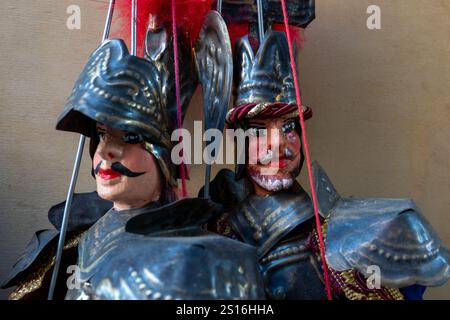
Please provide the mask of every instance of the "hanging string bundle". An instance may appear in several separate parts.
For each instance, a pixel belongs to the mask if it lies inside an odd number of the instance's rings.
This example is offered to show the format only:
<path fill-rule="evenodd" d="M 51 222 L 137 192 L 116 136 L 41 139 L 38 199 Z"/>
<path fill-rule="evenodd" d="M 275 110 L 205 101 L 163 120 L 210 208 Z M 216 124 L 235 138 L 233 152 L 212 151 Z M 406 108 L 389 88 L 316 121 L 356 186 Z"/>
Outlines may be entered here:
<path fill-rule="evenodd" d="M 178 47 L 177 24 L 176 0 L 171 0 L 172 24 L 173 39 L 174 57 L 174 67 L 176 95 L 177 113 L 177 126 L 180 130 L 182 127 L 182 115 L 181 104 L 180 81 L 179 69 L 178 56 Z M 182 158 L 180 174 L 181 174 L 182 186 L 182 196 L 183 198 L 187 197 L 186 176 L 184 160 L 183 138 L 181 135 L 180 139 L 181 149 L 180 153 Z"/>
<path fill-rule="evenodd" d="M 294 82 L 297 104 L 299 111 L 300 122 L 305 155 L 312 198 L 316 223 L 317 232 L 319 240 L 319 245 L 326 289 L 328 300 L 332 300 L 331 288 L 327 265 L 325 257 L 325 249 L 319 214 L 318 209 L 317 196 L 315 191 L 312 173 L 310 155 L 307 139 L 304 116 L 302 110 L 301 96 L 297 78 L 295 59 L 293 51 L 293 44 L 292 35 L 289 28 L 289 22 L 286 7 L 285 0 L 281 0 L 285 28 L 289 49 L 290 60 Z"/>
<path fill-rule="evenodd" d="M 140 0 L 137 12 L 130 9 L 129 1 L 121 1 L 118 6 L 120 9 L 120 16 L 127 21 L 131 20 L 134 13 L 136 16 L 136 21 L 137 29 L 133 36 L 137 44 L 137 55 L 143 55 L 143 45 L 150 14 L 157 14 L 159 19 L 163 21 L 170 21 L 173 34 L 174 60 L 175 90 L 177 109 L 177 127 L 182 129 L 182 117 L 180 99 L 180 80 L 178 52 L 178 40 L 177 31 L 181 25 L 190 36 L 191 44 L 195 43 L 206 13 L 211 9 L 212 0 L 171 0 L 169 6 L 169 1 L 147 0 Z M 298 83 L 294 53 L 293 52 L 293 42 L 296 40 L 300 44 L 301 35 L 296 28 L 289 25 L 289 21 L 287 13 L 285 0 L 281 0 L 281 4 L 284 18 L 284 26 L 289 47 L 289 55 L 294 81 L 297 105 L 299 109 L 300 121 L 303 142 L 314 211 L 319 242 L 320 251 L 327 296 L 330 301 L 332 299 L 331 288 L 327 265 L 325 257 L 325 248 L 318 208 L 317 200 L 312 173 L 310 155 L 306 132 L 304 115 L 301 109 L 302 104 L 300 91 Z M 233 44 L 235 43 L 234 39 L 248 33 L 248 24 L 240 24 L 236 25 L 230 25 L 230 36 Z M 182 163 L 180 172 L 182 183 L 182 196 L 187 197 L 186 180 L 186 175 L 184 163 Z M 259 24 L 260 42 L 263 36 L 264 30 L 262 12 L 259 8 Z M 127 23 L 121 30 L 125 35 L 131 33 L 126 29 L 131 25 Z M 262 2 L 258 0 L 258 7 L 262 8 Z M 279 26 L 272 27 L 279 30 Z M 127 37 L 122 35 L 122 39 Z"/>
<path fill-rule="evenodd" d="M 136 31 L 134 35 L 136 40 L 136 52 L 138 56 L 144 56 L 144 48 L 145 38 L 150 19 L 156 19 L 157 25 L 164 25 L 172 30 L 173 38 L 174 58 L 175 93 L 176 99 L 177 111 L 176 124 L 178 129 L 182 129 L 182 118 L 180 78 L 180 73 L 178 39 L 178 32 L 183 31 L 187 36 L 191 46 L 193 46 L 197 40 L 205 15 L 211 9 L 212 0 L 173 0 L 169 1 L 153 0 L 139 0 L 136 11 Z M 118 35 L 120 38 L 127 39 L 129 35 L 134 33 L 129 30 L 130 26 L 129 21 L 133 19 L 133 10 L 130 10 L 129 0 L 123 0 L 118 3 L 119 14 L 119 18 L 121 26 Z M 187 174 L 184 161 L 180 164 L 181 192 L 182 197 L 187 197 L 188 193 L 186 185 Z M 183 144 L 182 137 L 180 137 L 181 150 L 180 154 L 183 160 Z"/>

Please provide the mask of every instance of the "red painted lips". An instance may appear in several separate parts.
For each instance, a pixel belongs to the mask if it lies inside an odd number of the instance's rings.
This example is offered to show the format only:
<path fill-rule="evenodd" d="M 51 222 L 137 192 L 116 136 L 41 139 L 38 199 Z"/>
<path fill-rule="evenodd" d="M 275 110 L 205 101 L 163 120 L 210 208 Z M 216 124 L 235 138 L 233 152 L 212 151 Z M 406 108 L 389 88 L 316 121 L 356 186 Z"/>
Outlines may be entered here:
<path fill-rule="evenodd" d="M 108 169 L 104 169 L 100 168 L 99 171 L 100 177 L 105 180 L 111 180 L 119 177 L 123 175 L 122 174 L 109 168 Z"/>
<path fill-rule="evenodd" d="M 261 165 L 267 165 L 270 167 L 278 168 L 282 169 L 286 167 L 288 165 L 287 161 L 292 159 L 290 159 L 283 157 L 284 158 L 279 158 L 278 161 L 274 160 L 272 160 L 268 163 L 267 164 L 263 164 L 258 161 L 258 164 Z"/>

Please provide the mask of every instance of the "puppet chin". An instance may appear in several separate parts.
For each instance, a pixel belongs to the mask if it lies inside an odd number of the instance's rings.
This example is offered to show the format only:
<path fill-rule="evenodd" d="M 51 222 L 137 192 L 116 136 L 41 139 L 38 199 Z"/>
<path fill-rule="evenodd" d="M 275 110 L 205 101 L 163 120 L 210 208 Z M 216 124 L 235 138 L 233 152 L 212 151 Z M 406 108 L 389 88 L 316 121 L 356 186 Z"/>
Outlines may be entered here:
<path fill-rule="evenodd" d="M 292 177 L 280 177 L 276 176 L 262 175 L 259 173 L 255 174 L 251 174 L 251 177 L 255 183 L 265 190 L 272 192 L 280 191 L 281 190 L 288 189 L 293 186 L 294 180 Z"/>

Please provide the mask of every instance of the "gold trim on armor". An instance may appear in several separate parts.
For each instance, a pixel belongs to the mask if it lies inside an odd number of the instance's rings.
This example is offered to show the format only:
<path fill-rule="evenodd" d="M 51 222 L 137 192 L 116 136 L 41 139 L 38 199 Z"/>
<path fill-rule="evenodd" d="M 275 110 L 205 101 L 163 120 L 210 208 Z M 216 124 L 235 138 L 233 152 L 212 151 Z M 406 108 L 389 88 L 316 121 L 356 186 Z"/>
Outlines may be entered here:
<path fill-rule="evenodd" d="M 42 256 L 39 256 L 36 261 L 33 262 L 33 266 L 31 271 L 25 279 L 21 281 L 10 295 L 8 300 L 21 300 L 27 295 L 39 289 L 42 285 L 43 280 L 48 271 L 52 269 L 56 259 L 56 247 L 52 246 L 49 250 L 45 249 L 45 251 Z M 70 239 L 67 240 L 65 245 L 63 249 L 65 250 L 73 248 L 77 246 L 80 239 L 84 231 L 74 234 Z"/>
<path fill-rule="evenodd" d="M 392 288 L 382 287 L 376 290 L 371 290 L 367 288 L 362 288 L 355 278 L 354 269 L 351 269 L 343 271 L 337 271 L 331 268 L 327 262 L 328 269 L 330 274 L 337 283 L 347 299 L 352 300 L 383 300 L 383 298 L 379 291 L 383 291 L 385 295 L 390 296 L 394 300 L 405 300 L 403 295 L 398 288 Z M 325 241 L 327 233 L 327 228 L 329 219 L 329 215 L 323 222 L 321 227 L 323 235 L 324 241 Z M 314 236 L 317 243 L 319 243 L 318 235 L 316 228 L 314 231 Z M 318 255 L 320 261 L 320 252 Z M 368 292 L 363 292 L 368 290 Z M 360 290 L 356 290 L 359 288 Z"/>
<path fill-rule="evenodd" d="M 265 102 L 263 103 L 259 103 L 254 106 L 245 116 L 246 119 L 250 119 L 254 118 L 259 114 L 265 110 L 270 106 L 274 104 L 273 103 Z M 299 113 L 298 108 L 297 109 L 287 114 L 280 116 L 281 119 L 288 119 L 295 118 L 299 117 Z M 231 108 L 228 112 L 226 116 L 226 122 L 230 124 L 231 123 L 230 118 L 232 114 L 236 108 Z M 305 113 L 307 109 L 308 108 L 303 105 L 302 106 L 302 112 Z"/>
<path fill-rule="evenodd" d="M 153 144 L 149 142 L 145 141 L 145 149 L 153 155 L 157 160 L 161 169 L 162 173 L 166 179 L 170 186 L 177 187 L 177 182 L 175 178 L 172 175 L 168 167 L 166 162 L 161 158 L 155 150 Z"/>

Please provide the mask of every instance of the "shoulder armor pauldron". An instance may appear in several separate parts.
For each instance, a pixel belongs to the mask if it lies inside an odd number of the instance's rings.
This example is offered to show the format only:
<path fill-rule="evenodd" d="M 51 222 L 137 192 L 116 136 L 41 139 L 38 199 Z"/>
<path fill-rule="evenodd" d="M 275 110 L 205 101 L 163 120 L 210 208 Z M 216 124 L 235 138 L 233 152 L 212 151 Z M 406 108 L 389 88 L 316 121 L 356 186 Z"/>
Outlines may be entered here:
<path fill-rule="evenodd" d="M 221 236 L 208 235 L 185 237 L 148 237 L 135 241 L 128 241 L 124 244 L 133 250 L 119 250 L 112 259 L 98 267 L 97 271 L 89 281 L 95 293 L 95 299 L 117 300 L 130 299 L 134 300 L 161 299 L 167 300 L 178 299 L 198 300 L 217 299 L 264 299 L 264 292 L 258 269 L 256 255 L 253 247 L 244 244 Z"/>
<path fill-rule="evenodd" d="M 200 226 L 212 216 L 218 214 L 221 207 L 206 199 L 190 198 L 174 202 L 166 206 L 148 210 L 136 216 L 127 216 L 122 213 L 110 212 L 97 222 L 84 236 L 79 249 L 80 280 L 84 283 L 89 282 L 87 293 L 91 299 L 139 299 L 263 299 L 265 296 L 255 248 L 249 245 L 215 234 L 204 231 Z"/>
<path fill-rule="evenodd" d="M 450 276 L 450 269 L 449 264 L 450 252 L 411 199 L 351 198 L 341 198 L 321 167 L 314 163 L 315 187 L 318 199 L 320 213 L 329 218 L 326 240 L 326 257 L 329 264 L 334 270 L 341 271 L 354 268 L 366 276 L 370 276 L 371 266 L 379 266 L 381 273 L 381 282 L 383 286 L 398 288 L 417 284 L 427 286 L 438 286 L 444 284 Z"/>
<path fill-rule="evenodd" d="M 60 232 L 56 230 L 41 230 L 37 231 L 30 241 L 25 251 L 15 264 L 9 275 L 4 279 L 1 288 L 7 288 L 16 285 L 23 277 L 24 272 L 29 269 L 29 268 L 38 257 L 41 253 L 56 237 Z"/>

